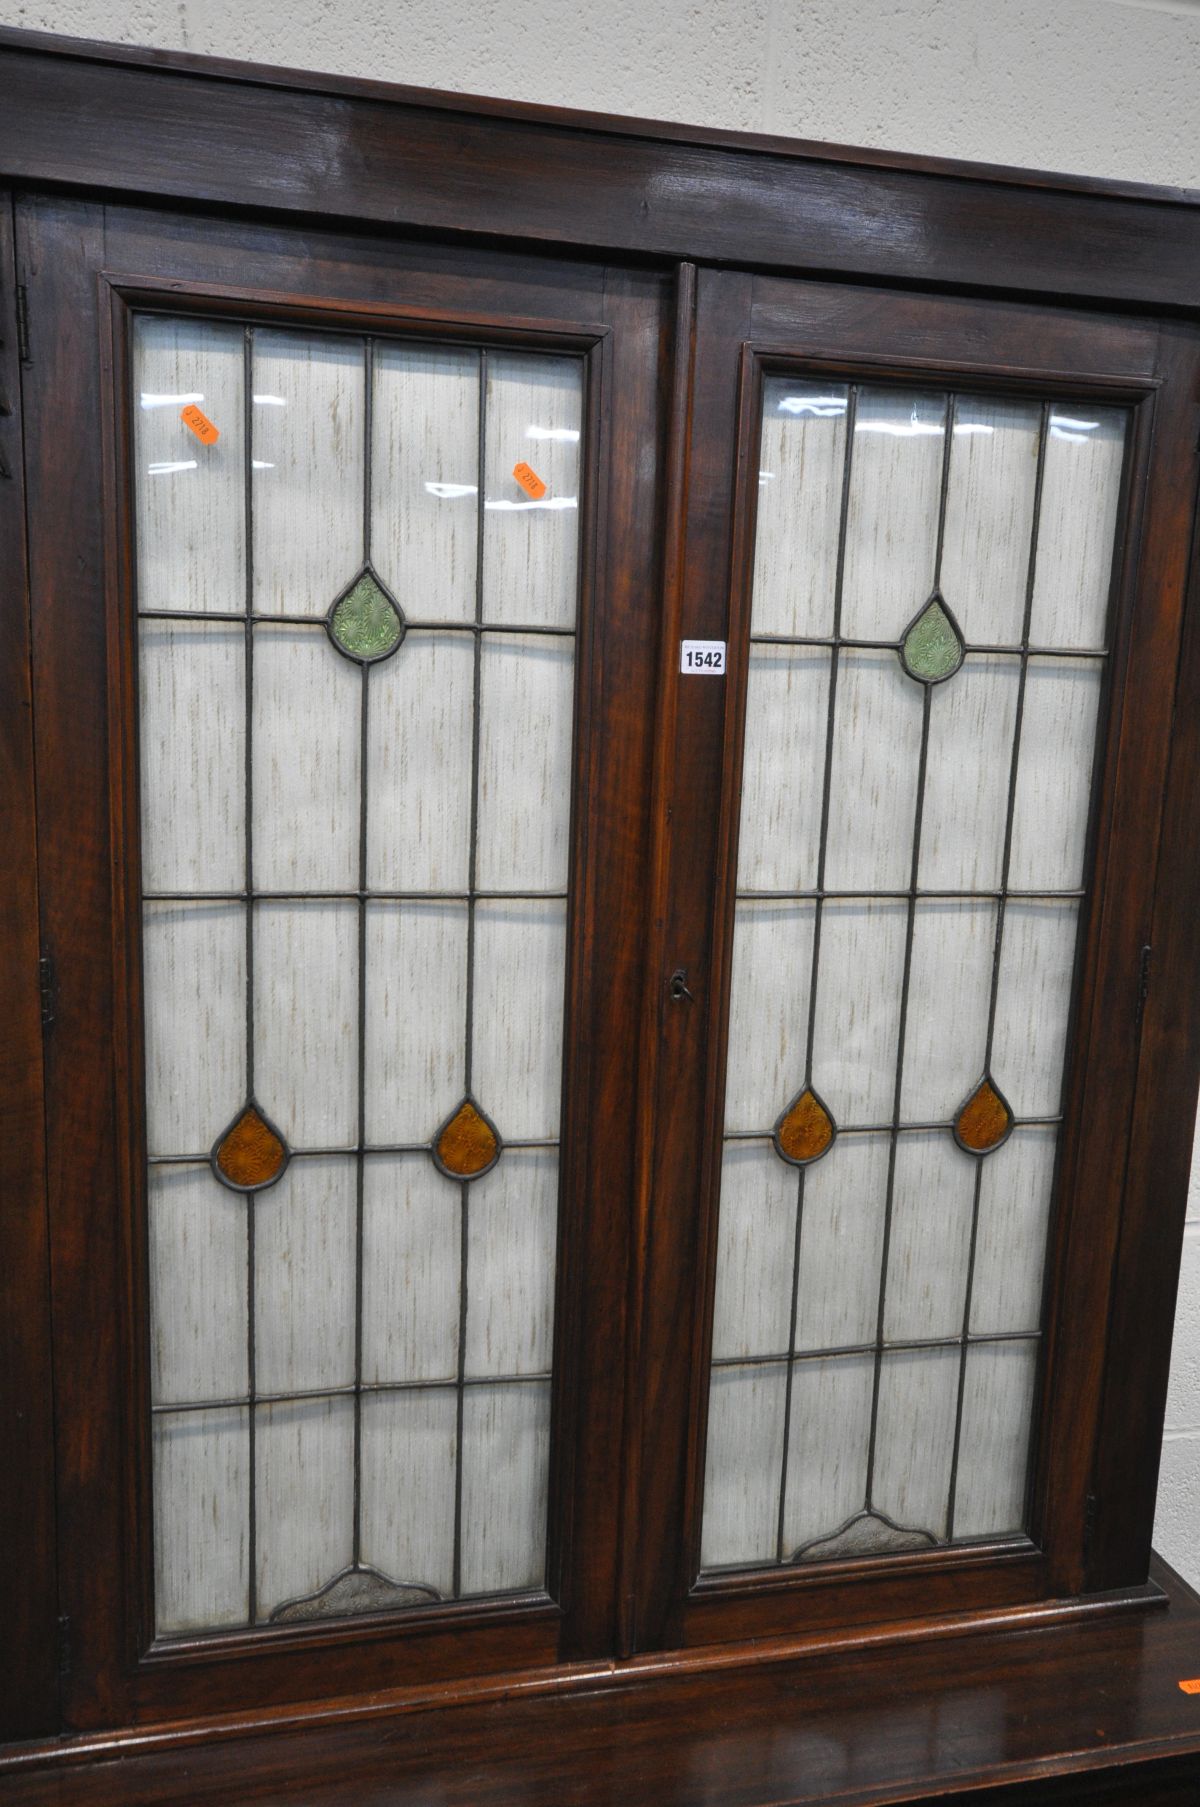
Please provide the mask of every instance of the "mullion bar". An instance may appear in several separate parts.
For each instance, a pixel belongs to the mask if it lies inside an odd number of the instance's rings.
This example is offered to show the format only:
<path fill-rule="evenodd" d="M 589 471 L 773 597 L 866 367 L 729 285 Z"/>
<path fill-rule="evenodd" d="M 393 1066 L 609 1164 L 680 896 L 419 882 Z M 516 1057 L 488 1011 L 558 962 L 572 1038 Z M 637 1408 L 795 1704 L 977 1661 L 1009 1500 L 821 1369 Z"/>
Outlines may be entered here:
<path fill-rule="evenodd" d="M 467 902 L 467 928 L 464 1071 L 466 1096 L 472 1095 L 476 911 L 482 657 L 482 633 L 476 630 L 473 643 L 472 738 Z M 457 1346 L 456 1406 L 456 1444 L 453 1543 L 452 1596 L 460 1598 L 462 1581 L 462 1523 L 466 1345 L 469 1299 L 469 1181 L 460 1181 L 459 1316 Z M 475 628 L 482 628 L 484 594 L 485 509 L 488 354 L 481 347 L 478 360 Z"/>
<path fill-rule="evenodd" d="M 1020 754 L 1029 658 L 1029 644 L 1036 573 L 1045 462 L 1051 404 L 1043 402 L 1035 480 L 1022 631 L 1022 644 L 1006 811 L 1006 819 L 1001 868 L 1001 889 L 1006 890 L 1011 860 Z M 947 1538 L 952 1538 L 955 1517 L 965 1389 L 967 1344 L 973 1296 L 982 1178 L 982 1159 L 978 1156 L 973 1198 L 972 1221 L 964 1299 L 954 1437 L 947 1510 Z M 985 1044 L 984 1072 L 990 1074 L 1006 916 L 1006 899 L 998 904 Z"/>
<path fill-rule="evenodd" d="M 884 1342 L 887 1284 L 894 1200 L 895 1175 L 901 1120 L 905 1049 L 927 771 L 933 689 L 928 683 L 922 685 L 922 725 L 917 777 L 904 956 L 897 1041 L 897 1055 L 882 1241 L 865 1498 L 865 1510 L 874 1511 L 873 1497 Z M 934 594 L 940 590 L 954 417 L 957 403 L 955 393 L 948 392 L 944 404 L 944 437 L 933 585 Z"/>
<path fill-rule="evenodd" d="M 357 931 L 358 972 L 357 979 L 357 1137 L 355 1187 L 355 1278 L 352 1568 L 359 1569 L 362 1559 L 362 1440 L 365 1146 L 366 1142 L 366 1013 L 368 821 L 369 793 L 368 786 L 370 661 L 361 664 L 360 747 Z M 373 429 L 374 342 L 368 335 L 363 342 L 364 409 L 363 518 L 363 567 L 370 569 L 373 490 L 372 453 Z"/>
<path fill-rule="evenodd" d="M 848 513 L 859 386 L 848 385 L 833 607 L 833 641 L 831 645 L 820 828 L 819 835 L 804 1076 L 801 1089 L 812 1088 L 817 996 L 831 792 Z M 785 1382 L 784 1417 L 777 1523 L 776 1560 L 784 1562 L 784 1539 L 794 1368 L 789 1360 Z M 798 1304 L 805 1187 L 803 1167 L 798 1175 L 789 1323 L 789 1348 L 794 1344 Z"/>
<path fill-rule="evenodd" d="M 243 473 L 245 557 L 244 748 L 245 772 L 244 809 L 244 860 L 246 951 L 246 1097 L 252 1101 L 255 1095 L 253 789 L 254 520 L 253 515 L 253 387 L 254 327 L 247 324 L 243 330 Z M 257 1618 L 256 1359 L 256 1217 L 255 1194 L 246 1197 L 247 1273 L 248 1580 L 247 1623 L 253 1627 Z"/>

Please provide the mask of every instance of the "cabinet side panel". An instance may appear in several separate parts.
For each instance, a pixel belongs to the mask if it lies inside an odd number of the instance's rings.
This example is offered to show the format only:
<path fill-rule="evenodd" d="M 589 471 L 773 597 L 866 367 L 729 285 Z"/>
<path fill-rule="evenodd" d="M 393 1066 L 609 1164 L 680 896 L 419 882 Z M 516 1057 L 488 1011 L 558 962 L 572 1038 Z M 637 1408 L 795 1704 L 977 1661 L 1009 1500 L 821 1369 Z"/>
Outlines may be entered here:
<path fill-rule="evenodd" d="M 0 1597 L 7 1603 L 0 1661 L 0 1737 L 27 1737 L 50 1730 L 56 1723 L 52 1406 L 47 1270 L 38 913 L 29 650 L 29 605 L 25 539 L 19 350 L 11 197 L 0 190 L 0 818 L 5 822 L 5 880 L 0 899 L 0 1107 L 0 1439 L 6 1479 L 0 1491 Z"/>

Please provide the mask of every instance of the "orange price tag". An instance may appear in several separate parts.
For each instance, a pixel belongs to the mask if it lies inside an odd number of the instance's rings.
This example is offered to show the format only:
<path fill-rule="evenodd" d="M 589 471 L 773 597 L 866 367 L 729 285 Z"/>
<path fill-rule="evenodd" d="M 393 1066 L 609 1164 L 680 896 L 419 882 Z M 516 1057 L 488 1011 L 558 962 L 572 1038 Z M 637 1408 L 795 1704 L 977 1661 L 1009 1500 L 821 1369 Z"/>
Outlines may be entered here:
<path fill-rule="evenodd" d="M 181 418 L 184 423 L 204 445 L 213 445 L 219 437 L 219 430 L 195 404 L 190 404 L 181 411 Z"/>
<path fill-rule="evenodd" d="M 527 463 L 519 462 L 513 469 L 513 476 L 518 484 L 530 498 L 536 501 L 545 496 L 547 487 Z"/>
<path fill-rule="evenodd" d="M 1200 1678 L 1181 1680 L 1178 1684 L 1181 1690 L 1187 1694 L 1192 1695 L 1200 1694 Z"/>

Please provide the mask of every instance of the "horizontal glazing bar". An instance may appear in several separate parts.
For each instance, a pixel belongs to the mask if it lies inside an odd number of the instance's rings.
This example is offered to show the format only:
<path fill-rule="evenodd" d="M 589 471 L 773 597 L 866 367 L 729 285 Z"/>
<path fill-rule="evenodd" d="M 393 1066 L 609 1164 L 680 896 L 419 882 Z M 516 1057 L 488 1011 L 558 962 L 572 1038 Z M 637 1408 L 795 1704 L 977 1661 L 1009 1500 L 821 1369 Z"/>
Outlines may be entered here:
<path fill-rule="evenodd" d="M 337 1156 L 352 1158 L 360 1155 L 432 1154 L 433 1143 L 426 1142 L 401 1144 L 357 1144 L 289 1150 L 289 1160 Z M 208 1165 L 210 1157 L 206 1152 L 163 1155 L 150 1155 L 147 1162 L 151 1166 L 173 1166 Z M 549 1149 L 558 1147 L 557 1139 L 505 1139 L 502 1144 L 502 1151 L 526 1149 Z"/>
<path fill-rule="evenodd" d="M 797 1351 L 791 1357 L 786 1353 L 771 1353 L 763 1355 L 717 1357 L 711 1364 L 714 1369 L 731 1369 L 753 1367 L 784 1366 L 789 1360 L 799 1362 L 868 1355 L 873 1355 L 880 1350 L 884 1353 L 902 1353 L 1021 1341 L 1040 1341 L 1041 1331 L 1006 1331 L 1001 1332 L 970 1334 L 965 1338 L 956 1335 L 924 1339 L 887 1340 Z"/>
<path fill-rule="evenodd" d="M 362 890 L 299 890 L 285 891 L 256 889 L 251 895 L 243 891 L 165 891 L 144 893 L 142 901 L 148 903 L 224 903 L 326 901 L 404 901 L 421 902 L 510 901 L 558 901 L 567 899 L 567 891 L 499 890 L 466 891 Z"/>
<path fill-rule="evenodd" d="M 890 1133 L 894 1130 L 904 1133 L 911 1133 L 954 1129 L 955 1123 L 951 1120 L 913 1121 L 893 1122 L 889 1120 L 870 1124 L 837 1125 L 838 1139 L 845 1135 Z M 775 1129 L 759 1130 L 725 1131 L 724 1140 L 728 1142 L 769 1142 L 774 1140 Z M 1012 1128 L 1056 1126 L 1062 1121 L 1061 1115 L 1012 1117 Z"/>
<path fill-rule="evenodd" d="M 1105 660 L 1109 655 L 1106 648 L 1076 648 L 1035 645 L 1027 647 L 1009 643 L 963 643 L 964 654 L 1026 656 L 1034 658 L 1077 659 L 1088 661 Z M 751 645 L 809 646 L 814 647 L 902 652 L 904 641 L 828 636 L 800 636 L 757 634 L 750 637 Z"/>
<path fill-rule="evenodd" d="M 736 894 L 737 901 L 870 901 L 943 900 L 992 901 L 999 900 L 1077 900 L 1087 895 L 1083 889 L 1028 889 L 962 890 L 917 888 L 916 890 L 841 890 L 815 889 L 788 891 L 739 890 Z"/>
<path fill-rule="evenodd" d="M 253 1397 L 254 1406 L 303 1403 L 353 1396 L 357 1393 L 388 1394 L 438 1390 L 451 1393 L 459 1383 L 454 1375 L 446 1378 L 403 1382 L 363 1382 L 358 1388 L 353 1382 L 342 1386 L 290 1392 L 256 1392 Z M 212 1399 L 154 1404 L 151 1411 L 157 1415 L 178 1414 L 205 1411 L 246 1409 L 252 1402 L 249 1394 Z M 548 1371 L 528 1374 L 468 1375 L 463 1377 L 462 1386 L 473 1387 L 544 1383 L 553 1378 Z"/>
<path fill-rule="evenodd" d="M 325 629 L 326 616 L 255 612 L 247 616 L 244 612 L 184 610 L 143 610 L 138 612 L 140 619 L 188 622 L 224 622 L 244 625 L 248 619 L 251 623 L 296 626 Z M 405 629 L 470 634 L 538 635 L 574 639 L 575 627 L 552 626 L 539 623 L 495 623 L 454 620 L 427 620 L 413 619 L 405 616 Z"/>

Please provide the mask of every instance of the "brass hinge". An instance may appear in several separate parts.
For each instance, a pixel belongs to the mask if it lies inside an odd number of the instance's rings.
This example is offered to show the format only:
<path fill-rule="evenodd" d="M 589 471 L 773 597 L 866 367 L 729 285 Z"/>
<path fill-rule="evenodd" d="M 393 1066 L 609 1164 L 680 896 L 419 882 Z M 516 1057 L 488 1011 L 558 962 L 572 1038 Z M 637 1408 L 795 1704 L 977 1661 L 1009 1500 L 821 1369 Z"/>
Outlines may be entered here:
<path fill-rule="evenodd" d="M 27 289 L 24 284 L 19 284 L 16 289 L 16 311 L 18 354 L 21 364 L 27 365 L 31 364 Z"/>
<path fill-rule="evenodd" d="M 69 1615 L 61 1615 L 57 1621 L 57 1670 L 60 1683 L 65 1683 L 69 1678 L 71 1666 L 70 1623 Z"/>
<path fill-rule="evenodd" d="M 39 987 L 41 1011 L 41 1019 L 43 1027 L 48 1027 L 54 1022 L 54 972 L 52 958 L 47 954 L 43 954 L 39 960 Z"/>
<path fill-rule="evenodd" d="M 1093 1492 L 1086 1497 L 1083 1533 L 1084 1555 L 1085 1560 L 1089 1554 L 1095 1527 L 1098 1506 L 1097 1497 Z"/>

